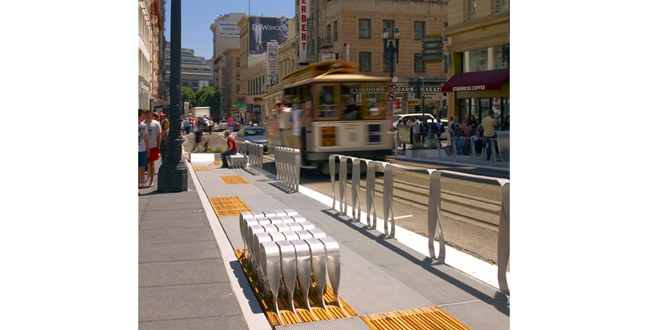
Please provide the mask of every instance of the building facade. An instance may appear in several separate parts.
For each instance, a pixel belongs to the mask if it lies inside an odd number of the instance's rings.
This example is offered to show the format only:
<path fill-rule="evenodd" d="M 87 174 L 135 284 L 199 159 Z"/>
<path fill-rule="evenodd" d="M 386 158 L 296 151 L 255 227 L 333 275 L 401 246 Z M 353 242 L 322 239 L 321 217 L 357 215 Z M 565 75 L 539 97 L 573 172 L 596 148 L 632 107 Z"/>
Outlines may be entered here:
<path fill-rule="evenodd" d="M 296 22 L 295 18 L 251 16 L 245 15 L 237 23 L 240 29 L 240 39 L 239 44 L 240 56 L 241 86 L 240 95 L 243 99 L 245 106 L 239 113 L 244 116 L 245 120 L 251 120 L 254 115 L 259 115 L 262 110 L 261 108 L 264 104 L 261 99 L 266 89 L 265 85 L 269 80 L 267 76 L 267 59 L 266 54 L 260 54 L 264 51 L 266 53 L 266 42 L 273 40 L 277 41 L 279 45 L 278 52 L 278 57 L 283 56 L 280 46 L 291 41 L 295 40 Z M 278 74 L 278 78 L 282 77 L 283 75 Z M 257 27 L 262 24 L 262 28 Z"/>
<path fill-rule="evenodd" d="M 445 51 L 450 58 L 448 70 L 449 81 L 442 88 L 448 95 L 449 101 L 449 116 L 458 116 L 462 121 L 466 115 L 475 117 L 480 123 L 490 109 L 495 113 L 496 125 L 500 126 L 510 114 L 510 47 L 509 0 L 449 0 L 448 26 L 444 31 L 448 41 Z"/>
<path fill-rule="evenodd" d="M 241 93 L 241 67 L 240 48 L 226 48 L 223 53 L 223 61 L 226 63 L 222 63 L 223 68 L 221 69 L 223 77 L 221 78 L 224 85 L 224 90 L 222 93 L 222 104 L 225 110 L 224 118 L 231 116 L 239 120 L 239 112 L 237 106 L 235 105 L 244 103 L 244 99 Z"/>
<path fill-rule="evenodd" d="M 224 50 L 228 48 L 239 48 L 240 31 L 237 25 L 238 21 L 246 14 L 240 13 L 229 13 L 231 14 L 219 15 L 211 25 L 210 28 L 213 33 L 213 58 L 215 59 L 219 56 L 223 55 Z"/>
<path fill-rule="evenodd" d="M 390 76 L 390 59 L 384 55 L 383 29 L 389 32 L 388 46 L 393 39 L 393 32 L 398 28 L 400 33 L 398 59 L 394 57 L 394 74 L 399 88 L 394 108 L 395 113 L 407 113 L 422 101 L 415 99 L 412 89 L 414 79 L 419 78 L 423 80 L 424 93 L 426 104 L 441 109 L 446 103 L 440 90 L 441 85 L 447 79 L 447 68 L 445 63 L 424 63 L 423 58 L 423 39 L 425 35 L 441 35 L 444 27 L 448 24 L 448 1 L 434 0 L 397 1 L 391 0 L 310 0 L 309 17 L 307 21 L 307 62 L 312 63 L 328 59 L 338 59 L 358 63 L 360 72 L 367 75 L 378 76 Z M 296 17 L 300 17 L 300 2 L 296 0 Z M 298 24 L 298 36 L 302 27 Z"/>
<path fill-rule="evenodd" d="M 214 85 L 213 72 L 213 60 L 207 60 L 203 57 L 195 56 L 193 49 L 189 49 L 181 48 L 181 86 L 191 88 L 195 93 L 204 86 L 210 87 Z M 165 56 L 165 62 L 168 69 L 170 68 L 170 43 L 166 43 Z M 167 75 L 165 77 L 165 86 L 170 86 L 170 71 L 167 71 Z"/>
<path fill-rule="evenodd" d="M 153 90 L 156 83 L 155 68 L 153 68 L 153 62 L 155 65 L 158 61 L 157 54 L 153 48 L 154 43 L 150 40 L 156 40 L 155 35 L 155 27 L 158 34 L 158 23 L 159 18 L 156 14 L 153 18 L 154 5 L 152 0 L 139 0 L 138 5 L 138 84 L 138 109 L 151 109 L 151 98 L 154 92 Z M 152 22 L 156 19 L 155 23 Z"/>

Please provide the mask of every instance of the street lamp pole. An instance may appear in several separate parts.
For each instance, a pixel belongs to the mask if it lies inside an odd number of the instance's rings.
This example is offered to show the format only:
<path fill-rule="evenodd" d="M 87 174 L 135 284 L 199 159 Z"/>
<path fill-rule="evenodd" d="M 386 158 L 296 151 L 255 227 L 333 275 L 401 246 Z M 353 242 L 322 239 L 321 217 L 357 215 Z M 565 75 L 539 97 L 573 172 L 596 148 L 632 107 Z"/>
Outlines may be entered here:
<path fill-rule="evenodd" d="M 181 0 L 171 0 L 171 48 L 170 57 L 171 61 L 170 68 L 170 87 L 169 132 L 166 142 L 166 157 L 159 169 L 157 192 L 172 192 L 187 191 L 187 177 L 188 173 L 186 165 L 182 159 L 182 146 L 185 140 L 181 136 L 180 132 L 181 116 L 181 92 L 180 88 L 181 74 Z"/>

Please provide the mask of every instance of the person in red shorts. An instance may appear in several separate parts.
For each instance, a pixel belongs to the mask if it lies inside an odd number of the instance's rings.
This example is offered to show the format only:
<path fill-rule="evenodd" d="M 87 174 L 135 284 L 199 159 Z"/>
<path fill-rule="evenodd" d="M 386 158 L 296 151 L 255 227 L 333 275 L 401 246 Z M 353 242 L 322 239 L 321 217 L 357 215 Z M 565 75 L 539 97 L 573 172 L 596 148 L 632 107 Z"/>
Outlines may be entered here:
<path fill-rule="evenodd" d="M 150 179 L 149 187 L 154 187 L 155 161 L 159 159 L 159 147 L 161 143 L 161 126 L 158 121 L 154 120 L 152 111 L 146 109 L 144 124 L 146 124 L 148 129 L 148 135 L 149 143 L 148 143 L 150 151 L 147 158 L 148 166 L 148 171 Z"/>

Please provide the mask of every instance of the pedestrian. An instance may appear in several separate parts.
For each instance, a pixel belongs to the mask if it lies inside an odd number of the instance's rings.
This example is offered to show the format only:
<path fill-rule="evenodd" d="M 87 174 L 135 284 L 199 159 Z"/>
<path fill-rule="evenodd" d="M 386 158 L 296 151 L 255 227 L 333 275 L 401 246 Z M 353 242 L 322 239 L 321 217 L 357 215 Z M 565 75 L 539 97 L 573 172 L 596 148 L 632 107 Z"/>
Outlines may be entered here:
<path fill-rule="evenodd" d="M 303 112 L 299 119 L 301 127 L 300 131 L 301 153 L 302 163 L 305 165 L 311 165 L 307 157 L 307 152 L 306 133 L 307 129 L 310 125 L 311 121 L 313 117 L 313 112 L 311 108 L 311 101 L 307 101 L 301 104 L 301 108 Z"/>
<path fill-rule="evenodd" d="M 430 126 L 429 135 L 432 140 L 436 139 L 438 136 L 439 128 L 434 118 L 431 118 L 430 121 Z"/>
<path fill-rule="evenodd" d="M 460 125 L 461 125 L 460 121 L 459 116 L 456 116 L 450 125 L 450 133 L 452 141 L 456 144 L 456 150 L 461 151 L 462 143 L 463 145 L 463 140 L 461 137 L 461 129 Z"/>
<path fill-rule="evenodd" d="M 194 134 L 195 136 L 195 147 L 192 149 L 194 150 L 202 141 L 203 132 L 204 128 L 203 126 L 198 126 L 198 127 Z"/>
<path fill-rule="evenodd" d="M 510 115 L 507 115 L 504 123 L 501 130 L 506 131 L 510 132 Z"/>
<path fill-rule="evenodd" d="M 419 143 L 420 143 L 420 123 L 419 118 L 418 116 L 414 116 L 414 122 L 412 123 L 413 131 L 413 146 Z"/>
<path fill-rule="evenodd" d="M 481 125 L 483 129 L 483 137 L 486 144 L 486 148 L 487 160 L 490 160 L 493 151 L 492 146 L 493 140 L 496 136 L 494 125 L 495 125 L 494 111 L 489 109 L 487 117 L 483 119 Z"/>
<path fill-rule="evenodd" d="M 145 119 L 144 123 L 147 125 L 148 131 L 148 138 L 149 142 L 148 145 L 150 151 L 147 158 L 148 167 L 148 171 L 150 179 L 149 187 L 154 187 L 155 161 L 159 159 L 159 147 L 161 143 L 161 133 L 162 131 L 161 126 L 158 121 L 154 120 L 152 111 L 148 110 L 145 113 Z"/>
<path fill-rule="evenodd" d="M 228 120 L 228 124 L 227 126 L 229 131 L 232 132 L 233 128 L 232 129 L 233 123 L 232 125 L 233 121 L 232 116 L 233 115 L 229 116 Z"/>
<path fill-rule="evenodd" d="M 279 126 L 281 138 L 282 148 L 288 145 L 290 146 L 289 140 L 290 136 L 291 124 L 291 105 L 290 101 L 286 100 L 280 100 L 274 104 L 278 116 L 279 122 Z"/>
<path fill-rule="evenodd" d="M 436 122 L 437 128 L 437 135 L 438 139 L 445 131 L 445 127 L 444 129 L 443 124 L 441 121 L 441 117 L 438 116 L 436 120 L 437 120 L 437 124 Z"/>
<path fill-rule="evenodd" d="M 190 134 L 190 130 L 191 124 L 190 126 L 190 121 L 186 116 L 184 119 L 184 124 L 185 132 L 186 136 L 188 134 Z"/>
<path fill-rule="evenodd" d="M 463 142 L 463 149 L 462 153 L 465 155 L 469 155 L 470 153 L 470 148 L 469 139 L 471 135 L 472 131 L 472 128 L 469 122 L 468 114 L 467 116 L 466 114 L 465 121 L 460 125 L 461 130 L 461 134 Z"/>
<path fill-rule="evenodd" d="M 301 135 L 301 117 L 304 111 L 302 108 L 307 108 L 301 103 L 291 111 L 291 130 L 293 138 L 292 140 L 293 148 L 301 149 L 300 141 Z M 302 151 L 301 154 L 302 156 Z"/>
<path fill-rule="evenodd" d="M 168 136 L 169 128 L 169 122 L 167 118 L 166 118 L 162 121 L 161 125 L 162 133 L 160 149 L 162 161 L 162 163 L 165 159 L 166 149 L 167 149 L 166 144 L 166 140 Z"/>
<path fill-rule="evenodd" d="M 149 153 L 148 142 L 149 144 L 148 135 L 148 130 L 147 125 L 142 122 L 145 118 L 145 112 L 143 109 L 139 109 L 138 124 L 138 187 L 142 188 L 145 181 L 145 168 L 147 165 L 147 157 Z"/>
<path fill-rule="evenodd" d="M 226 140 L 227 138 L 227 149 L 226 149 L 221 153 L 222 167 L 223 168 L 227 168 L 229 167 L 228 162 L 226 158 L 226 156 L 233 155 L 237 154 L 237 149 L 235 140 L 231 137 L 230 138 L 231 132 L 226 130 L 225 135 Z"/>

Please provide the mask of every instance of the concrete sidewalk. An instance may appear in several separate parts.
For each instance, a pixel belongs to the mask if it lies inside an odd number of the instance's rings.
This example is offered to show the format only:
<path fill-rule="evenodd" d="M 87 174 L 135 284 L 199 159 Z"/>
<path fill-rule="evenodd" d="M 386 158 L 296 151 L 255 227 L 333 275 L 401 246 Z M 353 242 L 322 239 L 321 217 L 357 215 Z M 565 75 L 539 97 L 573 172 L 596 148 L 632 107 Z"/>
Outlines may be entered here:
<path fill-rule="evenodd" d="M 139 329 L 248 329 L 225 268 L 220 245 L 229 243 L 216 241 L 206 211 L 201 202 L 192 177 L 188 175 L 188 191 L 173 193 L 156 193 L 156 174 L 155 187 L 139 189 Z M 157 170 L 161 164 L 160 159 L 156 164 Z M 231 249 L 228 245 L 223 249 Z"/>

